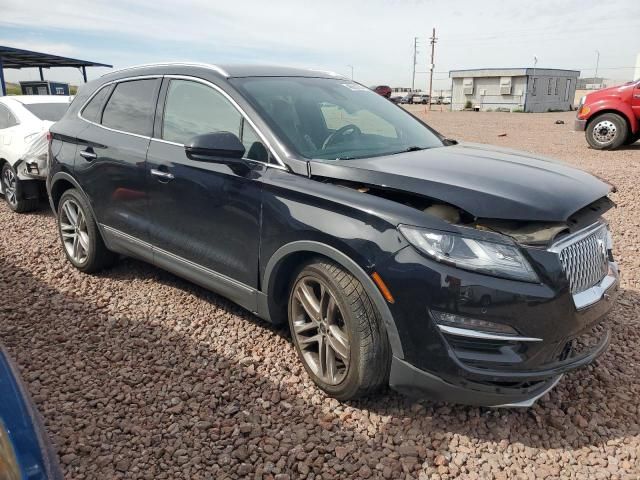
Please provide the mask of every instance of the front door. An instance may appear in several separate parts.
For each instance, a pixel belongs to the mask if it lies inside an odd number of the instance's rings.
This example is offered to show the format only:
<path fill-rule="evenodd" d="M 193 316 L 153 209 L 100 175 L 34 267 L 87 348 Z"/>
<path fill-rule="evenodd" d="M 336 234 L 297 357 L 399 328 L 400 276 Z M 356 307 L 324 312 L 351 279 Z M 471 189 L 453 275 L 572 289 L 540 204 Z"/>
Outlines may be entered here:
<path fill-rule="evenodd" d="M 266 151 L 240 113 L 222 93 L 210 85 L 193 80 L 165 78 L 162 90 L 166 99 L 161 95 L 155 134 L 150 144 L 147 159 L 147 175 L 150 211 L 152 222 L 150 235 L 156 264 L 223 294 L 243 305 L 251 308 L 244 299 L 237 296 L 238 289 L 246 293 L 257 287 L 261 210 L 261 178 L 268 166 L 262 161 L 248 161 L 249 168 L 238 168 L 227 164 L 193 160 L 186 157 L 184 146 L 192 136 L 218 131 L 227 131 L 236 134 L 245 143 L 246 155 L 257 160 L 268 160 L 254 155 L 266 155 Z"/>

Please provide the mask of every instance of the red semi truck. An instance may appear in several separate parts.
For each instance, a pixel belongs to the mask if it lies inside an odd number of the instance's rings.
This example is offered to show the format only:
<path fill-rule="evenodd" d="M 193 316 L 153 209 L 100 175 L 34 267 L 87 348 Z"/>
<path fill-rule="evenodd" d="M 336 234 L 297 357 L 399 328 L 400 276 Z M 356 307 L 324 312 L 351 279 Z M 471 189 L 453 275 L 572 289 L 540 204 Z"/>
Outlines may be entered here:
<path fill-rule="evenodd" d="M 618 86 L 602 89 L 584 96 L 580 101 L 575 126 L 576 130 L 585 131 L 586 139 L 591 147 L 597 149 L 614 149 L 624 145 L 632 144 L 640 139 L 640 79 Z"/>

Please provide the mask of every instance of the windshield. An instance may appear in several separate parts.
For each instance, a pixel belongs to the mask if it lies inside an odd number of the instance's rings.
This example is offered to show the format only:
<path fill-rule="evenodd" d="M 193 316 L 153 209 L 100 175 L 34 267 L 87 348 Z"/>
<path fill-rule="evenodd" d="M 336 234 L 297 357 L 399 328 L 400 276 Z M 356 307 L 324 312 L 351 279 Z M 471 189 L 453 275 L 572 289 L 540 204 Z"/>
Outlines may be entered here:
<path fill-rule="evenodd" d="M 60 120 L 68 108 L 70 103 L 36 103 L 34 104 L 23 104 L 24 107 L 34 115 L 41 120 L 56 122 Z"/>
<path fill-rule="evenodd" d="M 301 156 L 312 159 L 341 160 L 369 157 L 444 146 L 437 135 L 409 114 L 381 96 L 363 86 L 344 79 L 330 79 L 299 77 L 250 77 L 231 79 L 232 83 L 252 104 L 279 137 L 293 150 Z"/>

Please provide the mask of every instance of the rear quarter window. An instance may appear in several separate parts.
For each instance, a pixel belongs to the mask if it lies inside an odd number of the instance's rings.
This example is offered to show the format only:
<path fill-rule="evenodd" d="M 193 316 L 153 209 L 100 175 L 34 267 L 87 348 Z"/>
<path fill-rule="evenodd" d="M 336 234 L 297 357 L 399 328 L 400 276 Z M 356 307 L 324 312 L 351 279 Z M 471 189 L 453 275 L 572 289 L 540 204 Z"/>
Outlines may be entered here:
<path fill-rule="evenodd" d="M 152 134 L 157 88 L 160 79 L 129 80 L 117 84 L 103 111 L 102 118 L 102 125 L 121 131 L 147 136 Z"/>
<path fill-rule="evenodd" d="M 104 102 L 110 90 L 109 87 L 104 87 L 95 94 L 95 95 L 84 108 L 81 113 L 82 117 L 88 120 L 96 123 L 100 123 L 101 119 L 102 109 Z"/>

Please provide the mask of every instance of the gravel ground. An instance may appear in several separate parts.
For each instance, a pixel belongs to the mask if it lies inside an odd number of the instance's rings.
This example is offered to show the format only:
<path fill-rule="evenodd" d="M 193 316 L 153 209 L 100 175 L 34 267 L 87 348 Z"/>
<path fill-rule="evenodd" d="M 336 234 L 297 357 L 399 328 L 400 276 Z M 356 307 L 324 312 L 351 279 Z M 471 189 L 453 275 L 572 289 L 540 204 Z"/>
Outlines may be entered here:
<path fill-rule="evenodd" d="M 53 218 L 46 205 L 34 214 L 16 216 L 2 203 L 0 211 L 0 338 L 15 358 L 60 453 L 67 479 L 105 479 L 340 478 L 640 478 L 640 333 L 640 241 L 640 144 L 620 151 L 603 153 L 588 149 L 582 135 L 571 131 L 573 114 L 428 113 L 428 122 L 452 138 L 516 147 L 560 158 L 612 181 L 620 190 L 613 196 L 619 207 L 608 215 L 615 233 L 615 251 L 623 273 L 623 292 L 610 317 L 614 332 L 611 347 L 594 365 L 566 376 L 556 388 L 528 410 L 495 410 L 425 402 L 417 403 L 388 391 L 365 401 L 343 404 L 326 397 L 314 387 L 300 365 L 285 330 L 271 327 L 226 300 L 148 265 L 125 259 L 114 268 L 93 277 L 76 272 L 63 258 Z"/>

